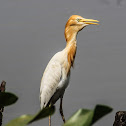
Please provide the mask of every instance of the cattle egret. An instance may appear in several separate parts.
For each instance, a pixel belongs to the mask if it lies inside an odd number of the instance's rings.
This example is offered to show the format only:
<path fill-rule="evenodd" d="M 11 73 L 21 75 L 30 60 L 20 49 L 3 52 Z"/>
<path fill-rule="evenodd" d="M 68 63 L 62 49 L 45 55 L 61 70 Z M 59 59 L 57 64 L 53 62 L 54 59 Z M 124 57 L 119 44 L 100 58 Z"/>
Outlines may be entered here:
<path fill-rule="evenodd" d="M 54 105 L 59 98 L 60 100 L 60 113 L 63 121 L 65 124 L 65 120 L 62 107 L 63 96 L 66 88 L 67 88 L 69 82 L 70 76 L 70 70 L 74 63 L 75 55 L 76 55 L 77 43 L 76 37 L 78 32 L 80 31 L 86 26 L 92 24 L 97 25 L 99 24 L 95 22 L 99 22 L 99 21 L 91 19 L 86 19 L 78 15 L 72 15 L 68 20 L 65 27 L 65 31 L 66 47 L 61 51 L 55 54 L 49 62 L 44 72 L 43 76 L 41 80 L 40 91 L 40 99 L 41 109 L 42 109 L 47 106 Z M 49 115 L 49 126 L 51 125 L 51 118 Z"/>

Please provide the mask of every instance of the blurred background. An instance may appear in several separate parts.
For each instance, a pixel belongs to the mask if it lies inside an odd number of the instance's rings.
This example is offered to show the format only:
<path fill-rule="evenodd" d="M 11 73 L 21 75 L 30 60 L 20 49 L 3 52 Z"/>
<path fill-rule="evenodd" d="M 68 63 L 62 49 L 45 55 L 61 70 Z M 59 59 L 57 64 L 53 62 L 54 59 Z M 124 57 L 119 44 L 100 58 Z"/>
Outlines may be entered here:
<path fill-rule="evenodd" d="M 64 48 L 66 44 L 64 37 L 64 27 L 69 17 L 74 14 L 80 15 L 85 18 L 95 19 L 100 21 L 100 26 L 89 26 L 85 28 L 78 34 L 77 53 L 75 61 L 75 67 L 72 71 L 70 84 L 65 93 L 63 104 L 65 116 L 67 120 L 74 112 L 80 108 L 84 108 L 93 109 L 96 104 L 105 104 L 114 108 L 114 111 L 99 121 L 93 126 L 110 126 L 114 123 L 115 112 L 122 110 L 126 110 L 126 45 L 126 0 L 53 0 L 1 0 L 0 3 L 0 81 L 4 80 L 7 82 L 6 91 L 15 93 L 19 98 L 17 103 L 9 107 L 5 107 L 3 121 L 3 126 L 10 120 L 23 114 L 33 114 L 40 110 L 39 95 L 39 88 L 42 75 L 47 64 L 53 55 Z M 59 112 L 59 100 L 56 104 L 57 109 L 52 118 L 52 126 L 61 126 L 62 122 Z M 30 126 L 48 126 L 48 118 L 34 123 Z"/>

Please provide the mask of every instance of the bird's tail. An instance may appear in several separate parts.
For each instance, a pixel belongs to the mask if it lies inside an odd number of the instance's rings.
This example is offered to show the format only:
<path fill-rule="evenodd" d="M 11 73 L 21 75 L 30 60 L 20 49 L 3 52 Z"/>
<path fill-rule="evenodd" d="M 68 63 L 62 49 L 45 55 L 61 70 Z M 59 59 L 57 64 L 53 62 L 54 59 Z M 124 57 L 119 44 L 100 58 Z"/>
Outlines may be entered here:
<path fill-rule="evenodd" d="M 44 107 L 44 101 L 43 103 L 44 100 L 40 92 L 40 108 L 43 109 Z"/>
<path fill-rule="evenodd" d="M 40 107 L 41 109 L 45 108 L 47 104 L 46 101 L 46 97 L 43 97 L 43 95 L 40 95 Z"/>

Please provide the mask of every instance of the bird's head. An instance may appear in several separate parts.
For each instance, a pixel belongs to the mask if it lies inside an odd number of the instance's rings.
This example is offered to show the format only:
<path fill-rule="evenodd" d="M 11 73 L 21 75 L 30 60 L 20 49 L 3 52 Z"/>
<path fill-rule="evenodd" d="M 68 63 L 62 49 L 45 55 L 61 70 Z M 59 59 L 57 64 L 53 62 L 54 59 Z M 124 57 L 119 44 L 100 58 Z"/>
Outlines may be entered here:
<path fill-rule="evenodd" d="M 72 28 L 72 30 L 77 32 L 81 30 L 86 26 L 92 24 L 97 25 L 99 24 L 95 22 L 99 22 L 99 21 L 91 19 L 86 19 L 78 15 L 72 15 L 68 20 L 66 24 L 66 27 L 64 28 Z"/>

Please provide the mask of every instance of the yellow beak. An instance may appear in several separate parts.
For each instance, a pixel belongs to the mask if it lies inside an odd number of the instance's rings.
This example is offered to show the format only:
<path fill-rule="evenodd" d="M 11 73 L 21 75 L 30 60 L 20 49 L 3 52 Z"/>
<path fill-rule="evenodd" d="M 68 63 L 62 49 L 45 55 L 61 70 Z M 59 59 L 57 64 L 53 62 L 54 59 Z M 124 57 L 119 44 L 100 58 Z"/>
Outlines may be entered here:
<path fill-rule="evenodd" d="M 84 22 L 85 24 L 89 24 L 100 25 L 97 23 L 93 23 L 96 22 L 100 22 L 98 20 L 90 19 L 81 19 L 80 22 Z"/>

